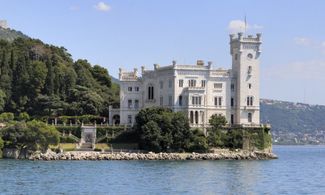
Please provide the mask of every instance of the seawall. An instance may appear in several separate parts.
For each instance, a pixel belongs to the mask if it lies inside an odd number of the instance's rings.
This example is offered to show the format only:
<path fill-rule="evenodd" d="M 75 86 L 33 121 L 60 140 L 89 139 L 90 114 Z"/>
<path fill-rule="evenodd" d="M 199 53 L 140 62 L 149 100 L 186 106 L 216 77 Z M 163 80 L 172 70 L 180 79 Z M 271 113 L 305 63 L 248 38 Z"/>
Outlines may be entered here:
<path fill-rule="evenodd" d="M 214 153 L 151 153 L 153 152 L 145 153 L 129 153 L 121 152 L 115 153 L 93 152 L 87 152 L 75 151 L 69 152 L 57 153 L 50 151 L 44 154 L 42 153 L 36 153 L 30 156 L 28 160 L 47 160 L 45 161 L 54 160 L 262 160 L 277 159 L 277 156 L 275 154 L 267 152 L 252 151 L 245 151 L 241 150 L 237 151 L 223 150 L 225 151 Z"/>

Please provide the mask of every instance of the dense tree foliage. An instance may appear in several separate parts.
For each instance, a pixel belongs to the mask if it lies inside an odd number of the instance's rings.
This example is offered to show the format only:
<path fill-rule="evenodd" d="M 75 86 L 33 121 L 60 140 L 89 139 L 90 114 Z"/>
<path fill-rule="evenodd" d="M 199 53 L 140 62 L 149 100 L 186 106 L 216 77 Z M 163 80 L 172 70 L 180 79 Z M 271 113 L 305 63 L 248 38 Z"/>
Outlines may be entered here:
<path fill-rule="evenodd" d="M 221 128 L 226 125 L 227 122 L 225 117 L 217 114 L 213 114 L 209 120 L 209 124 L 212 126 L 209 128 L 208 129 L 208 141 L 210 146 L 215 147 L 223 147 L 227 141 L 226 133 L 222 131 L 224 130 Z"/>
<path fill-rule="evenodd" d="M 136 117 L 136 122 L 135 129 L 139 137 L 140 148 L 157 152 L 164 151 L 188 151 L 192 149 L 201 149 L 206 147 L 201 145 L 206 143 L 206 139 L 205 141 L 200 134 L 197 138 L 190 129 L 189 122 L 187 116 L 180 112 L 173 112 L 169 109 L 157 107 L 147 108 L 140 111 Z"/>
<path fill-rule="evenodd" d="M 1 132 L 3 141 L 6 148 L 15 148 L 21 151 L 28 151 L 32 152 L 37 150 L 41 150 L 43 151 L 47 150 L 50 144 L 57 145 L 59 142 L 59 133 L 54 126 L 50 126 L 45 124 L 45 123 L 33 120 L 28 122 L 18 122 L 5 128 Z"/>
<path fill-rule="evenodd" d="M 93 66 L 85 60 L 78 60 L 74 62 L 70 55 L 65 48 L 45 44 L 39 40 L 24 38 L 18 38 L 11 42 L 0 40 L 0 112 L 12 112 L 17 115 L 26 111 L 29 115 L 36 116 L 82 115 L 87 114 L 108 116 L 108 105 L 113 104 L 118 104 L 118 97 L 119 91 L 117 86 L 111 82 L 111 78 L 106 69 L 97 65 Z"/>

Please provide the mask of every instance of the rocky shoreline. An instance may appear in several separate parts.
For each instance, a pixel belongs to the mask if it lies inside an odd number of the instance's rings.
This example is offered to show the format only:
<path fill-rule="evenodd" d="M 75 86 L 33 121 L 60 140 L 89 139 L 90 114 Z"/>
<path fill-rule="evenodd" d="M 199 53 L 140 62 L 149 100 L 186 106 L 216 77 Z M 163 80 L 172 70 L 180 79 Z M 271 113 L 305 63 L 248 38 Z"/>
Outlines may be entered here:
<path fill-rule="evenodd" d="M 208 153 L 151 153 L 153 152 L 145 153 L 132 153 L 120 152 L 116 153 L 94 152 L 89 152 L 73 151 L 69 152 L 57 153 L 50 151 L 46 153 L 36 153 L 30 156 L 28 160 L 44 160 L 48 161 L 53 160 L 262 160 L 277 159 L 277 156 L 275 154 L 268 152 L 252 151 L 242 151 L 244 150 L 236 151 L 225 150 L 220 152 Z"/>

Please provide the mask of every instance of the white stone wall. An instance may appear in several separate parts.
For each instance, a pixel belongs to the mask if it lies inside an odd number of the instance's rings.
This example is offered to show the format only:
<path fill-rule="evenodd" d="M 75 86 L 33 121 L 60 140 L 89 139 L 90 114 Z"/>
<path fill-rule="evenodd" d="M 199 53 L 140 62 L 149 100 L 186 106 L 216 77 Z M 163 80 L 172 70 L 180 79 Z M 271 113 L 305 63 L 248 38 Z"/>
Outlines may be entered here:
<path fill-rule="evenodd" d="M 259 100 L 260 98 L 259 93 L 260 89 L 259 80 L 259 60 L 261 51 L 260 48 L 261 40 L 259 34 L 255 37 L 250 36 L 245 38 L 240 32 L 237 37 L 231 36 L 231 51 L 233 63 L 232 68 L 234 76 L 237 80 L 235 84 L 236 94 L 236 123 L 241 124 L 254 125 L 260 124 Z M 253 97 L 253 105 L 247 105 L 247 97 Z M 250 112 L 252 115 L 252 120 L 250 123 L 248 120 L 248 115 Z M 251 88 L 248 86 L 251 85 Z"/>

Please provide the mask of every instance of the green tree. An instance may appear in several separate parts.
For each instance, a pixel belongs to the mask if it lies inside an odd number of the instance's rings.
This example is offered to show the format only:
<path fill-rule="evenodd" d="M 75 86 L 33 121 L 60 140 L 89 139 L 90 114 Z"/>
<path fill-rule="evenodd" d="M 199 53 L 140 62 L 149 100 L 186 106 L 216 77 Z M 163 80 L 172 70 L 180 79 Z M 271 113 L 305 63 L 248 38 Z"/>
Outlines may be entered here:
<path fill-rule="evenodd" d="M 28 121 L 30 118 L 29 114 L 27 112 L 23 112 L 19 114 L 18 119 L 20 121 Z"/>
<path fill-rule="evenodd" d="M 226 118 L 223 116 L 216 114 L 214 114 L 214 116 L 213 114 L 209 120 L 209 124 L 212 126 L 209 128 L 208 129 L 208 141 L 210 146 L 215 147 L 224 147 L 226 143 L 227 137 L 226 139 L 226 135 L 221 128 L 227 124 Z"/>
<path fill-rule="evenodd" d="M 195 129 L 192 131 L 193 135 L 191 138 L 191 139 L 189 150 L 191 151 L 198 152 L 206 152 L 210 149 L 209 148 L 208 142 L 206 137 L 202 131 L 201 129 Z"/>
<path fill-rule="evenodd" d="M 141 135 L 141 139 L 145 144 L 145 149 L 157 152 L 160 152 L 161 150 L 161 143 L 160 145 L 161 139 L 161 130 L 156 122 L 152 121 L 149 121 L 149 122 L 142 126 L 142 128 L 141 128 L 143 133 Z"/>
<path fill-rule="evenodd" d="M 189 150 L 191 145 L 192 133 L 190 129 L 187 117 L 182 113 L 174 113 L 169 109 L 157 107 L 153 107 L 140 110 L 140 111 L 136 117 L 136 123 L 134 127 L 139 137 L 139 144 L 142 149 L 158 151 L 183 151 Z"/>
<path fill-rule="evenodd" d="M 95 65 L 92 69 L 92 74 L 95 79 L 102 85 L 106 86 L 110 88 L 112 83 L 111 82 L 111 78 L 108 73 L 107 69 L 104 68 L 98 65 Z"/>
<path fill-rule="evenodd" d="M 14 114 L 9 112 L 5 112 L 5 113 L 0 114 L 0 122 L 9 122 L 14 120 Z"/>
<path fill-rule="evenodd" d="M 4 109 L 4 108 L 6 101 L 6 95 L 0 88 L 0 111 L 1 113 Z"/>
<path fill-rule="evenodd" d="M 30 153 L 39 150 L 43 151 L 47 150 L 50 144 L 57 145 L 59 142 L 59 132 L 52 126 L 47 126 L 45 123 L 33 120 L 35 121 L 26 122 L 18 122 L 15 124 L 7 127 L 2 131 L 4 143 L 6 148 L 16 148 L 20 150 L 20 151 L 24 151 Z"/>

